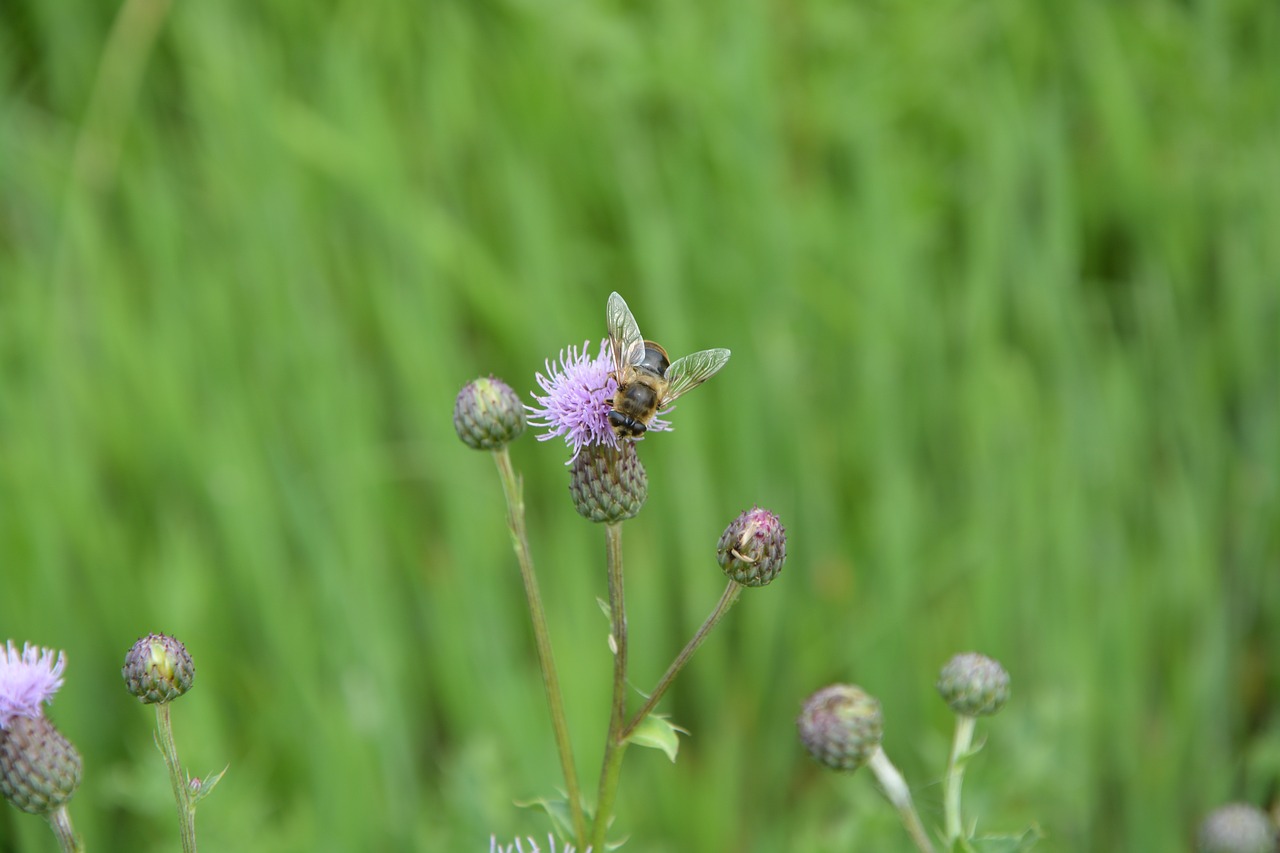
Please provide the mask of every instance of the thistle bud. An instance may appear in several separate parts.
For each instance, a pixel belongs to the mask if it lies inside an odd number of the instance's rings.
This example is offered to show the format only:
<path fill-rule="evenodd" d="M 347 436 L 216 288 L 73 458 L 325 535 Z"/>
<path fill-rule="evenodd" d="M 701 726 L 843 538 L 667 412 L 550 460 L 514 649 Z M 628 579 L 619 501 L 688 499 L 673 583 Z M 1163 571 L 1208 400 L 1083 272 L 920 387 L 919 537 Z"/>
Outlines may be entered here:
<path fill-rule="evenodd" d="M 777 516 L 770 511 L 756 507 L 739 515 L 724 531 L 717 545 L 717 559 L 725 574 L 734 581 L 745 586 L 754 587 L 767 585 L 780 573 L 786 558 L 786 543 L 785 530 Z"/>
<path fill-rule="evenodd" d="M 479 450 L 495 450 L 509 443 L 521 435 L 526 427 L 525 409 L 516 393 L 502 380 L 492 377 L 481 377 L 465 385 L 457 396 L 452 420 L 459 438 L 471 448 Z"/>
<path fill-rule="evenodd" d="M 882 711 L 878 701 L 857 686 L 836 684 L 824 688 L 811 695 L 805 703 L 797 724 L 800 739 L 813 757 L 822 764 L 834 770 L 854 771 L 866 763 L 879 747 L 882 739 Z"/>
<path fill-rule="evenodd" d="M 973 717 L 995 714 L 1003 707 L 1009 696 L 1009 675 L 997 661 L 977 653 L 965 653 L 954 656 L 942 669 L 937 684 L 938 692 L 956 714 Z"/>
<path fill-rule="evenodd" d="M 1201 853 L 1275 853 L 1277 846 L 1277 830 L 1264 811 L 1250 804 L 1236 803 L 1222 806 L 1210 813 L 1200 825 L 1197 842 L 1197 850 Z"/>
<path fill-rule="evenodd" d="M 122 672 L 128 691 L 144 704 L 167 703 L 179 697 L 189 690 L 193 682 L 195 673 L 193 662 L 184 645 L 175 638 L 161 634 L 149 634 L 136 642 L 127 654 Z"/>
<path fill-rule="evenodd" d="M 75 747 L 43 716 L 13 718 L 6 729 L 0 731 L 0 793 L 19 809 L 32 814 L 47 815 L 68 802 L 80 784 L 82 776 L 82 761 Z"/>
<path fill-rule="evenodd" d="M 631 441 L 623 441 L 617 449 L 601 445 L 585 446 L 571 462 L 569 488 L 572 501 L 579 514 L 595 522 L 617 523 L 634 517 L 640 510 L 647 497 L 647 474 Z"/>

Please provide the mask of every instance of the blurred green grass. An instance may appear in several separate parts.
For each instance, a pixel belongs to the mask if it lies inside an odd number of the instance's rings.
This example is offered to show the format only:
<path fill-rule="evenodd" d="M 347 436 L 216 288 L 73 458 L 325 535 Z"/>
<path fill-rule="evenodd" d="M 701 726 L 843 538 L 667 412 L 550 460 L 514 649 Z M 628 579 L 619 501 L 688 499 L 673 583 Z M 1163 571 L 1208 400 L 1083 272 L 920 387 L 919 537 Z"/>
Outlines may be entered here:
<path fill-rule="evenodd" d="M 651 499 L 626 532 L 633 683 L 646 690 L 713 604 L 723 583 L 711 554 L 722 527 L 753 502 L 775 509 L 788 525 L 790 564 L 776 585 L 747 594 L 663 703 L 691 733 L 674 768 L 655 752 L 627 756 L 617 829 L 639 851 L 908 849 L 868 780 L 823 775 L 797 747 L 792 722 L 805 695 L 833 679 L 858 682 L 884 702 L 887 749 L 913 784 L 927 823 L 938 823 L 948 720 L 931 682 L 952 652 L 977 648 L 1005 662 L 1015 689 L 965 787 L 971 812 L 988 831 L 1041 823 L 1049 850 L 1185 849 L 1197 817 L 1224 800 L 1274 798 L 1280 773 L 1280 533 L 1280 287 L 1280 8 L 1264 2 L 1016 3 L 390 3 L 175 4 L 150 55 L 131 45 L 138 80 L 99 68 L 116 9 L 15 0 L 0 35 L 0 636 L 68 649 L 69 677 L 50 714 L 84 754 L 87 773 L 72 814 L 92 850 L 172 850 L 177 836 L 147 712 L 124 694 L 117 668 L 137 635 L 162 629 L 189 644 L 200 676 L 174 713 L 179 744 L 193 773 L 232 768 L 199 817 L 209 850 L 479 850 L 489 838 L 546 831 L 510 801 L 553 793 L 559 777 L 493 464 L 452 436 L 449 408 L 464 381 L 492 371 L 522 389 L 561 347 L 602 336 L 604 296 L 621 290 L 647 333 L 679 354 L 712 345 L 734 349 L 729 368 L 679 406 L 676 432 L 643 442 Z M 566 498 L 562 448 L 524 438 L 512 452 L 525 477 L 531 531 L 583 775 L 594 779 L 608 709 L 602 532 L 577 518 Z M 0 849 L 54 850 L 41 822 L 2 809 Z"/>

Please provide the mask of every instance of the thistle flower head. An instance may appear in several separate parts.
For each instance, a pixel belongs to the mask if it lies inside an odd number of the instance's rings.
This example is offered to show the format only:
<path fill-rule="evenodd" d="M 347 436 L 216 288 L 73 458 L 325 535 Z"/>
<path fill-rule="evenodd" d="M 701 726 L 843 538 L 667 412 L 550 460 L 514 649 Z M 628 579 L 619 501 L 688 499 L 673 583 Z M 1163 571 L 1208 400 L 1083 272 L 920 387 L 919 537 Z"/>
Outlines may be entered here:
<path fill-rule="evenodd" d="M 973 717 L 995 714 L 1003 707 L 1009 696 L 1009 675 L 997 661 L 977 653 L 963 653 L 953 657 L 941 670 L 937 684 L 938 692 L 956 714 Z"/>
<path fill-rule="evenodd" d="M 776 514 L 768 510 L 757 507 L 742 513 L 725 529 L 717 545 L 717 559 L 725 574 L 740 585 L 755 587 L 767 585 L 780 573 L 786 558 L 786 541 L 785 530 Z"/>
<path fill-rule="evenodd" d="M 530 425 L 548 430 L 536 437 L 542 442 L 560 436 L 574 452 L 570 462 L 576 459 L 584 447 L 602 447 L 617 448 L 620 443 L 613 430 L 608 417 L 612 407 L 608 402 L 617 390 L 617 382 L 613 375 L 613 359 L 606 339 L 595 357 L 589 355 L 589 341 L 585 341 L 581 349 L 573 345 L 561 351 L 558 362 L 546 361 L 546 374 L 538 373 L 536 379 L 544 394 L 531 394 L 538 406 L 526 406 L 531 417 Z M 648 431 L 662 431 L 670 429 L 670 423 L 660 418 L 655 418 L 648 425 Z"/>
<path fill-rule="evenodd" d="M 514 390 L 501 380 L 491 376 L 476 379 L 464 386 L 456 398 L 453 416 L 455 430 L 461 440 L 471 448 L 479 450 L 494 450 L 507 444 L 520 436 L 526 428 L 525 410 Z"/>
<path fill-rule="evenodd" d="M 185 646 L 178 639 L 162 634 L 150 634 L 139 639 L 127 653 L 122 672 L 128 691 L 144 704 L 168 703 L 184 694 L 192 685 L 195 673 L 193 662 Z"/>
<path fill-rule="evenodd" d="M 1235 803 L 1222 806 L 1210 813 L 1200 824 L 1197 841 L 1197 850 L 1201 853 L 1275 853 L 1277 846 L 1277 830 L 1265 812 L 1254 805 L 1243 803 Z"/>
<path fill-rule="evenodd" d="M 42 716 L 41 704 L 51 702 L 53 696 L 63 683 L 62 676 L 65 666 L 65 656 L 63 652 L 24 643 L 22 651 L 18 651 L 10 639 L 5 648 L 0 650 L 0 731 L 7 729 L 16 717 L 34 718 Z"/>
<path fill-rule="evenodd" d="M 817 691 L 806 700 L 797 724 L 800 739 L 812 756 L 823 765 L 835 770 L 854 771 L 866 763 L 881 745 L 883 718 L 879 702 L 856 685 L 834 684 Z"/>
<path fill-rule="evenodd" d="M 79 786 L 82 776 L 82 761 L 75 747 L 43 716 L 13 718 L 7 730 L 0 731 L 0 793 L 19 809 L 32 814 L 47 814 L 66 804 Z"/>
<path fill-rule="evenodd" d="M 622 441 L 618 448 L 590 446 L 571 460 L 570 475 L 570 496 L 578 513 L 594 522 L 617 523 L 633 517 L 639 512 L 647 497 L 647 474 L 632 443 Z"/>

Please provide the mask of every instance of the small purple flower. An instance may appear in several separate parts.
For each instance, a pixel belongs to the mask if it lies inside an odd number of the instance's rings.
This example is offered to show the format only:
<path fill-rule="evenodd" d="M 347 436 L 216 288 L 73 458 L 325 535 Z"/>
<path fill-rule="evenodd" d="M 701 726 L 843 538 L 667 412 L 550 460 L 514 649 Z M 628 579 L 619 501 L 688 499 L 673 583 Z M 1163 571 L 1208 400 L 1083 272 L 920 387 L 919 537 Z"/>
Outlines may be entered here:
<path fill-rule="evenodd" d="M 560 435 L 574 451 L 572 459 L 576 459 L 583 446 L 594 445 L 617 446 L 617 440 L 607 416 L 612 407 L 604 401 L 612 398 L 617 386 L 612 374 L 612 362 L 607 341 L 602 343 L 599 355 L 593 358 L 588 355 L 589 341 L 585 341 L 580 351 L 575 345 L 561 351 L 558 364 L 546 361 L 547 374 L 537 373 L 536 378 L 545 395 L 531 394 L 540 407 L 526 406 L 531 416 L 529 424 L 549 431 L 536 436 L 540 442 Z"/>
<path fill-rule="evenodd" d="M 491 836 L 490 853 L 542 853 L 541 849 L 533 838 L 527 836 L 524 840 L 528 842 L 527 848 L 520 839 L 516 838 L 514 843 L 504 846 L 498 843 L 496 837 Z M 549 847 L 547 853 L 556 853 L 557 848 L 554 836 L 548 835 L 548 843 Z M 575 847 L 566 844 L 560 849 L 562 853 L 574 853 Z M 586 853 L 591 853 L 591 848 L 587 848 Z"/>
<path fill-rule="evenodd" d="M 9 639 L 6 649 L 0 651 L 0 730 L 7 729 L 11 720 L 17 716 L 35 718 L 42 716 L 41 703 L 49 703 L 62 684 L 62 675 L 65 668 L 65 656 L 63 652 L 24 644 L 21 654 Z"/>
<path fill-rule="evenodd" d="M 536 438 L 542 442 L 561 435 L 574 452 L 570 462 L 577 458 L 583 447 L 596 445 L 617 448 L 619 444 L 608 417 L 612 407 L 605 401 L 612 399 L 617 389 L 608 339 L 601 342 L 599 354 L 593 358 L 588 354 L 589 341 L 585 341 L 580 351 L 575 345 L 561 351 L 558 364 L 546 360 L 546 376 L 539 372 L 535 378 L 546 395 L 531 394 L 540 406 L 525 406 L 531 415 L 530 425 L 549 430 Z M 670 430 L 669 422 L 656 417 L 648 425 L 649 431 Z"/>

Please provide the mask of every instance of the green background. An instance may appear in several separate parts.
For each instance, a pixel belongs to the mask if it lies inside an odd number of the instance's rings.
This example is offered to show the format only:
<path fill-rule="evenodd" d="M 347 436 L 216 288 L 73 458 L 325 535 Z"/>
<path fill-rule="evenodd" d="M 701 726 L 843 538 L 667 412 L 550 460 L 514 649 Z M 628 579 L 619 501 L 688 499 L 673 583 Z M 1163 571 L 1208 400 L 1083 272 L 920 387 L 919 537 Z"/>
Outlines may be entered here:
<path fill-rule="evenodd" d="M 139 634 L 164 630 L 185 640 L 199 669 L 195 688 L 173 708 L 179 746 L 193 773 L 231 770 L 199 815 L 204 850 L 487 851 L 489 836 L 546 835 L 546 819 L 511 802 L 552 794 L 561 784 L 494 462 L 456 441 L 450 408 L 466 380 L 493 372 L 526 394 L 548 355 L 602 336 L 606 294 L 622 291 L 645 332 L 677 355 L 716 345 L 734 350 L 727 369 L 678 405 L 675 431 L 642 442 L 649 502 L 625 530 L 633 684 L 646 691 L 716 601 L 724 582 L 712 555 L 722 528 L 753 503 L 774 509 L 788 526 L 790 562 L 772 587 L 747 592 L 661 705 L 691 732 L 675 766 L 648 749 L 628 753 L 615 831 L 635 852 L 909 850 L 907 839 L 867 774 L 828 775 L 802 753 L 793 722 L 805 695 L 831 681 L 857 682 L 884 702 L 887 752 L 910 780 L 927 825 L 937 826 L 951 721 L 932 684 L 950 654 L 975 648 L 1000 659 L 1012 674 L 1013 701 L 978 730 L 989 739 L 966 781 L 966 808 L 982 832 L 1042 826 L 1045 850 L 1186 850 L 1200 815 L 1231 798 L 1265 805 L 1280 780 L 1280 285 L 1280 6 L 1270 2 L 758 2 L 201 2 L 104 4 L 11 0 L 0 30 L 0 636 L 68 650 L 69 672 L 49 714 L 83 752 L 87 775 L 70 811 L 90 850 L 173 851 L 178 833 L 148 710 L 125 694 L 118 667 Z M 564 446 L 524 436 L 511 450 L 525 481 L 532 545 L 550 617 L 581 774 L 593 787 L 608 713 L 603 529 L 578 518 L 567 498 Z M 0 808 L 0 850 L 55 850 L 41 820 Z"/>

